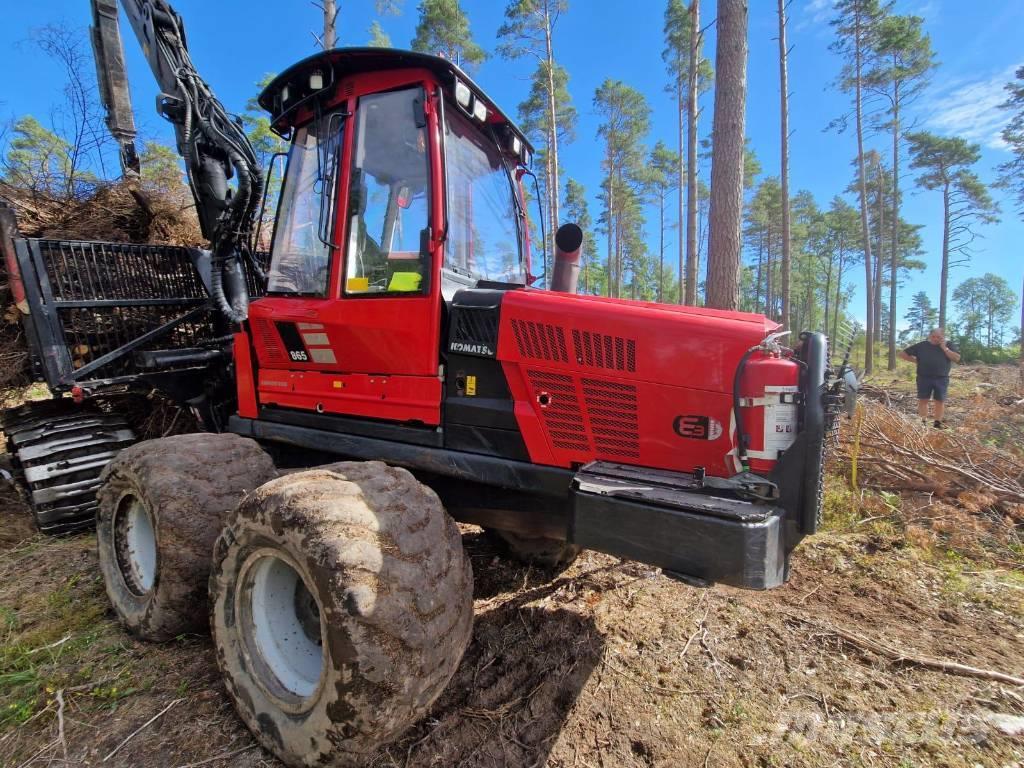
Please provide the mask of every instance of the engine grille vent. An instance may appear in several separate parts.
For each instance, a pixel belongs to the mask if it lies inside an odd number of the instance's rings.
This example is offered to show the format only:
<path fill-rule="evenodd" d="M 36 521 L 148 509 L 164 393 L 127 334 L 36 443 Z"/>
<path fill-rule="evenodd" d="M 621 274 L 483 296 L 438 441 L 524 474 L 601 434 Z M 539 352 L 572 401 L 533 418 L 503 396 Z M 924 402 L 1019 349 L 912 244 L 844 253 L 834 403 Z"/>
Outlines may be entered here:
<path fill-rule="evenodd" d="M 553 446 L 562 449 L 590 451 L 590 444 L 583 423 L 583 415 L 576 387 L 572 378 L 566 375 L 537 371 L 529 371 L 528 375 L 535 399 L 546 395 L 549 403 L 541 409 L 544 422 Z"/>
<path fill-rule="evenodd" d="M 582 383 L 585 405 L 596 450 L 599 454 L 625 458 L 638 459 L 640 454 L 637 389 L 634 385 L 591 378 L 583 378 Z"/>
<path fill-rule="evenodd" d="M 575 356 L 578 363 L 590 367 L 632 372 L 636 372 L 636 340 L 622 337 L 576 330 L 572 331 Z"/>
<path fill-rule="evenodd" d="M 511 323 L 519 352 L 522 357 L 558 362 L 568 363 L 568 358 L 565 334 L 561 327 L 529 321 L 513 319 Z"/>
<path fill-rule="evenodd" d="M 493 356 L 497 347 L 499 316 L 497 308 L 487 307 L 478 308 L 455 305 L 452 309 L 452 319 L 450 335 L 450 344 L 482 345 L 487 348 L 489 356 Z"/>
<path fill-rule="evenodd" d="M 287 358 L 279 338 L 270 321 L 263 319 L 254 319 L 253 324 L 254 330 L 270 362 L 283 364 L 287 362 Z"/>

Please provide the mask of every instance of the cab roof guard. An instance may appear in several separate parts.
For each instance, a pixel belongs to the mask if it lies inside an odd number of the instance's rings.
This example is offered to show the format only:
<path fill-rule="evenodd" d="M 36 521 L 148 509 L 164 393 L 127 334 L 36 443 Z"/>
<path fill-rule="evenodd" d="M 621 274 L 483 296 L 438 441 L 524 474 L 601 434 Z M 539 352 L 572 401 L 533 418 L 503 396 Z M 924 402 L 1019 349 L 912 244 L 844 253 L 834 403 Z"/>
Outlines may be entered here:
<path fill-rule="evenodd" d="M 258 98 L 259 105 L 271 114 L 271 128 L 280 135 L 287 136 L 294 126 L 293 121 L 300 107 L 311 104 L 317 96 L 328 91 L 340 78 L 365 72 L 410 68 L 423 68 L 437 75 L 441 82 L 450 86 L 454 97 L 454 83 L 458 81 L 468 86 L 475 99 L 486 104 L 490 121 L 504 124 L 524 145 L 532 156 L 533 146 L 522 132 L 463 70 L 452 62 L 438 56 L 405 50 L 373 47 L 346 47 L 317 53 L 291 66 L 271 81 Z"/>

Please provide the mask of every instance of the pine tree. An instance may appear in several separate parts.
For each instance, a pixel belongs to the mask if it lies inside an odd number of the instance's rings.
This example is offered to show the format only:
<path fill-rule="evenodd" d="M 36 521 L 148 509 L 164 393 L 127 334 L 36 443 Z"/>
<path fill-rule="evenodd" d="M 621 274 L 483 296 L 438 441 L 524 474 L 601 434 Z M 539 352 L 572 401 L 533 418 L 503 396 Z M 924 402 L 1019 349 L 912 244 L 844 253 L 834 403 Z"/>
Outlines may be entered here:
<path fill-rule="evenodd" d="M 1024 65 L 1016 70 L 1014 81 L 1007 83 L 1005 87 L 1009 95 L 1007 101 L 1000 106 L 1012 112 L 1011 119 L 1002 131 L 1002 136 L 1013 156 L 1012 159 L 1000 165 L 998 185 L 1012 193 L 1016 201 L 1019 215 L 1024 219 Z M 1021 302 L 1020 384 L 1024 390 L 1024 285 L 1022 285 Z"/>
<path fill-rule="evenodd" d="M 737 308 L 742 211 L 743 207 L 748 8 L 746 0 L 718 0 L 715 96 L 713 131 L 713 154 L 710 211 L 710 231 L 706 296 L 708 306 L 729 309 Z"/>
<path fill-rule="evenodd" d="M 422 0 L 418 6 L 419 18 L 411 48 L 415 51 L 441 55 L 461 66 L 476 65 L 482 63 L 487 57 L 486 52 L 472 40 L 468 18 L 462 8 L 459 0 Z"/>
<path fill-rule="evenodd" d="M 374 20 L 369 30 L 370 38 L 368 42 L 368 47 L 373 47 L 388 48 L 392 47 L 392 41 L 378 21 Z"/>
<path fill-rule="evenodd" d="M 972 343 L 983 346 L 990 352 L 1002 346 L 1005 332 L 1012 320 L 1017 300 L 1015 293 L 1003 277 L 991 273 L 987 273 L 981 277 L 973 277 L 962 282 L 953 292 L 953 300 L 958 309 L 960 331 L 962 336 Z"/>
<path fill-rule="evenodd" d="M 548 200 L 549 228 L 552 238 L 561 221 L 559 213 L 559 184 L 560 180 L 559 143 L 564 130 L 575 122 L 575 111 L 572 107 L 567 87 L 568 73 L 557 65 L 554 54 L 553 33 L 559 17 L 568 7 L 567 0 L 511 0 L 505 10 L 505 21 L 498 31 L 497 37 L 504 42 L 499 47 L 499 53 L 512 60 L 528 55 L 538 60 L 530 99 L 525 103 L 531 105 L 532 122 L 543 131 L 546 185 Z"/>
<path fill-rule="evenodd" d="M 902 111 L 925 89 L 930 71 L 936 66 L 929 36 L 922 31 L 923 19 L 919 17 L 893 15 L 881 19 L 878 25 L 875 48 L 878 58 L 874 68 L 867 76 L 868 87 L 884 96 L 888 104 L 887 112 L 888 122 L 878 127 L 889 128 L 891 136 L 892 154 L 891 160 L 893 209 L 890 219 L 891 234 L 889 253 L 888 370 L 896 370 L 896 275 L 899 249 L 900 193 L 899 180 L 902 133 Z"/>
<path fill-rule="evenodd" d="M 659 250 L 658 284 L 656 298 L 657 302 L 663 302 L 665 294 L 665 258 L 666 204 L 668 196 L 678 186 L 677 177 L 675 173 L 678 156 L 659 140 L 649 154 L 647 172 L 647 184 L 659 210 Z"/>
<path fill-rule="evenodd" d="M 558 205 L 550 203 L 552 191 L 559 189 L 562 172 L 560 165 L 556 166 L 549 149 L 552 133 L 550 129 L 548 87 L 554 84 L 556 105 L 555 140 L 558 144 L 567 144 L 575 139 L 576 110 L 572 105 L 568 90 L 568 75 L 564 68 L 556 64 L 554 72 L 549 76 L 546 63 L 541 62 L 534 73 L 528 98 L 518 105 L 521 128 L 540 145 L 534 159 L 545 167 L 541 185 L 545 203 L 546 227 L 551 243 L 561 218 Z"/>
<path fill-rule="evenodd" d="M 865 73 L 870 71 L 877 28 L 885 12 L 877 0 L 836 0 L 837 17 L 831 22 L 836 31 L 837 39 L 830 47 L 844 58 L 844 64 L 837 85 L 845 92 L 853 94 L 854 116 L 857 142 L 858 190 L 860 208 L 865 275 L 866 316 L 865 360 L 864 373 L 870 373 L 873 369 L 874 331 L 876 323 L 874 312 L 873 264 L 869 228 L 869 217 L 866 182 L 864 139 L 864 103 Z"/>
<path fill-rule="evenodd" d="M 926 292 L 921 290 L 913 295 L 910 307 L 903 318 L 909 323 L 909 331 L 912 338 L 920 339 L 926 337 L 930 331 L 937 323 L 938 314 Z"/>
<path fill-rule="evenodd" d="M 75 196 L 75 184 L 73 176 L 72 146 L 61 137 L 44 127 L 30 114 L 15 121 L 5 157 L 2 178 L 9 185 L 54 199 L 69 199 Z"/>
<path fill-rule="evenodd" d="M 710 88 L 712 78 L 711 63 L 701 54 L 702 38 L 700 31 L 700 0 L 691 0 L 688 9 L 681 0 L 669 0 L 664 15 L 664 32 L 666 47 L 662 55 L 672 81 L 667 89 L 675 95 L 678 121 L 678 217 L 681 231 L 684 218 L 684 186 L 686 191 L 685 216 L 687 237 L 679 239 L 679 303 L 695 304 L 699 263 L 697 221 L 699 204 L 698 193 L 698 142 L 699 96 Z"/>
<path fill-rule="evenodd" d="M 786 0 L 777 0 L 780 83 L 781 194 L 782 206 L 782 242 L 781 287 L 782 301 L 780 322 L 783 328 L 792 331 L 790 301 L 791 303 L 791 251 L 792 247 L 791 218 L 789 195 L 789 125 L 788 54 L 786 32 Z"/>
<path fill-rule="evenodd" d="M 917 185 L 928 190 L 941 190 L 943 202 L 943 233 L 939 304 L 939 325 L 945 326 L 947 318 L 947 300 L 950 269 L 969 260 L 972 242 L 978 236 L 977 225 L 997 222 L 999 209 L 992 199 L 986 187 L 969 168 L 980 159 L 980 146 L 958 137 L 942 137 L 926 132 L 907 133 L 912 160 L 910 167 L 921 171 L 916 181 Z"/>
<path fill-rule="evenodd" d="M 642 141 L 649 128 L 650 108 L 640 92 L 620 81 L 605 80 L 594 95 L 594 106 L 602 120 L 597 134 L 605 141 L 605 151 L 602 166 L 605 176 L 602 186 L 602 198 L 606 207 L 601 220 L 607 235 L 608 253 L 609 296 L 620 296 L 623 284 L 624 268 L 627 258 L 638 253 L 642 238 L 637 239 L 637 232 L 642 231 L 643 220 L 640 202 L 640 189 L 642 182 L 643 155 Z"/>

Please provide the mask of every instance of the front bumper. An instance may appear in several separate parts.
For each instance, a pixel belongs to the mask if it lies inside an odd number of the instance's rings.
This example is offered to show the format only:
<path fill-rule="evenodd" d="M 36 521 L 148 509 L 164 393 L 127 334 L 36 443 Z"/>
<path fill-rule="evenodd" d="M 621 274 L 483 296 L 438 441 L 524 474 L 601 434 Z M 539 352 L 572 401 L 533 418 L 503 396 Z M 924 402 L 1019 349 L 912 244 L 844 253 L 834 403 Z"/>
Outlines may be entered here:
<path fill-rule="evenodd" d="M 715 582 L 752 589 L 767 589 L 783 584 L 787 576 L 788 552 L 784 509 L 776 506 L 703 493 L 699 476 L 595 462 L 579 470 L 573 481 L 568 537 L 572 544 L 656 566 L 673 575 L 700 582 Z"/>

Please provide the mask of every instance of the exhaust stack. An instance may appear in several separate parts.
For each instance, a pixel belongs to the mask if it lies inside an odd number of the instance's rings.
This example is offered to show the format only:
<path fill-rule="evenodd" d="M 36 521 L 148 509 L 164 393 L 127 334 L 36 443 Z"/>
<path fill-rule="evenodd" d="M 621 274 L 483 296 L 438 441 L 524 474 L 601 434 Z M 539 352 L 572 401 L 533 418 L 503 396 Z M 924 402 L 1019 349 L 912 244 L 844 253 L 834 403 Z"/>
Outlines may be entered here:
<path fill-rule="evenodd" d="M 573 223 L 567 223 L 560 226 L 555 235 L 555 259 L 550 289 L 556 291 L 571 293 L 576 293 L 579 273 L 579 265 L 583 235 L 581 228 Z"/>

